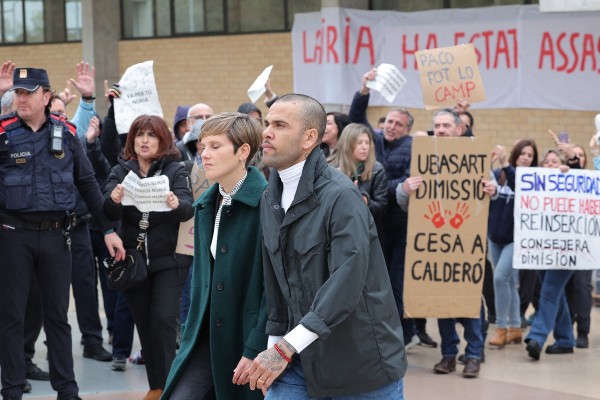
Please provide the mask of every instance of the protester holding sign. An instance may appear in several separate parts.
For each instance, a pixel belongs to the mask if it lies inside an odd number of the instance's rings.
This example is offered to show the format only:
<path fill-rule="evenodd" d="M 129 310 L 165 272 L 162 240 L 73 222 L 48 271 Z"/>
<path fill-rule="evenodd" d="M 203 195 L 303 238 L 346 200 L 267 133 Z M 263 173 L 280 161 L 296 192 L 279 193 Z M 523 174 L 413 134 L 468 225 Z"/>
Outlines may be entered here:
<path fill-rule="evenodd" d="M 438 323 L 441 339 L 442 360 L 434 366 L 434 372 L 438 374 L 447 374 L 456 370 L 456 358 L 460 341 L 455 326 L 459 321 L 464 327 L 464 337 L 467 342 L 465 353 L 463 376 L 467 378 L 476 378 L 479 373 L 483 347 L 482 318 L 439 318 Z M 461 136 L 461 126 L 462 122 L 458 114 L 449 108 L 435 112 L 433 120 L 435 136 L 453 138 Z M 471 215 L 466 213 L 464 208 L 457 208 L 458 212 L 453 217 L 442 210 L 440 200 L 446 200 L 443 194 L 434 197 L 440 209 L 435 211 L 431 217 L 427 217 L 437 229 L 447 224 L 458 230 L 464 222 L 470 219 Z M 430 185 L 420 176 L 416 175 L 408 178 L 397 188 L 397 202 L 402 209 L 407 210 L 409 195 L 422 196 L 418 188 L 425 188 Z M 463 264 L 461 269 L 456 268 L 454 272 L 448 277 L 437 276 L 438 272 L 437 266 L 416 273 L 424 280 L 426 276 L 436 275 L 434 280 L 448 287 L 452 288 L 450 280 L 456 277 L 470 273 L 466 270 L 476 269 L 469 264 L 468 268 Z M 495 179 L 491 178 L 478 181 L 478 187 L 474 189 L 482 199 L 488 196 L 493 199 L 498 191 Z M 445 250 L 448 256 L 459 255 L 462 259 L 467 257 L 462 250 L 462 241 L 473 243 L 470 253 L 475 249 L 484 253 L 481 245 L 474 245 L 480 240 L 468 240 L 465 233 L 463 240 L 458 236 L 452 249 Z M 432 161 L 431 166 L 437 171 L 438 176 L 447 164 L 440 162 L 436 165 Z M 442 250 L 435 247 L 434 243 L 420 245 L 436 252 Z M 476 295 L 475 310 L 480 308 L 478 300 Z M 437 244 L 450 239 L 444 239 L 441 235 Z M 415 269 L 414 264 L 410 275 L 415 277 Z M 472 173 L 476 173 L 475 164 L 471 164 L 473 169 Z M 480 168 L 485 164 L 481 161 Z M 474 276 L 469 281 L 475 281 Z M 468 297 L 463 292 L 462 297 Z M 451 312 L 461 312 L 455 309 Z M 447 275 L 445 272 L 440 274 Z"/>
<path fill-rule="evenodd" d="M 193 200 L 187 171 L 179 161 L 179 152 L 174 145 L 171 134 L 165 121 L 159 116 L 141 115 L 134 120 L 128 133 L 122 157 L 118 165 L 113 168 L 104 188 L 105 200 L 104 209 L 112 220 L 121 222 L 119 230 L 126 248 L 139 248 L 147 260 L 149 276 L 142 286 L 124 292 L 133 314 L 143 351 L 150 390 L 144 399 L 149 400 L 159 399 L 165 384 L 169 369 L 175 355 L 181 290 L 186 280 L 192 256 L 176 254 L 179 223 L 188 220 L 193 215 L 192 204 Z M 137 201 L 137 205 L 123 206 L 126 190 L 124 180 L 132 173 L 138 181 L 145 201 Z M 162 181 L 155 188 L 152 179 L 167 180 L 168 191 L 152 197 L 153 190 L 161 190 Z M 140 239 L 143 221 L 147 221 L 144 238 Z M 143 214 L 137 207 L 143 207 L 152 210 Z M 152 211 L 155 207 L 169 211 Z"/>
<path fill-rule="evenodd" d="M 267 184 L 258 168 L 248 166 L 262 142 L 260 125 L 252 116 L 240 113 L 221 113 L 207 120 L 202 127 L 200 137 L 202 159 L 207 179 L 218 182 L 204 192 L 195 203 L 194 235 L 195 239 L 190 313 L 183 333 L 179 352 L 173 363 L 163 398 L 173 400 L 204 399 L 263 399 L 261 391 L 253 391 L 246 385 L 249 377 L 246 371 L 257 354 L 267 348 L 267 336 L 265 332 L 267 313 L 264 295 L 259 202 Z"/>
<path fill-rule="evenodd" d="M 529 167 L 538 165 L 538 155 L 536 143 L 531 140 L 520 140 L 514 146 L 508 158 L 504 146 L 496 146 L 493 152 L 493 161 L 497 161 L 501 167 L 493 171 L 499 186 L 499 196 L 497 200 L 490 203 L 490 208 L 488 222 L 488 241 L 489 253 L 494 269 L 494 286 L 496 317 L 497 328 L 493 337 L 489 340 L 489 344 L 498 348 L 502 348 L 507 344 L 522 342 L 521 320 L 520 313 L 520 300 L 517 288 L 518 280 L 518 273 L 512 266 L 513 250 L 514 206 L 515 171 L 516 167 Z"/>
<path fill-rule="evenodd" d="M 538 271 L 542 283 L 541 288 L 539 304 L 536 317 L 533 321 L 530 331 L 525 340 L 527 354 L 534 360 L 539 360 L 542 348 L 548 336 L 552 332 L 555 340 L 553 344 L 546 347 L 545 354 L 568 354 L 573 353 L 573 348 L 576 344 L 573 332 L 573 328 L 565 291 L 565 287 L 574 273 L 574 269 L 548 269 Z M 573 146 L 567 143 L 559 143 L 555 136 L 555 141 L 561 153 L 567 160 L 567 164 L 570 168 L 581 169 L 580 161 L 574 151 Z"/>

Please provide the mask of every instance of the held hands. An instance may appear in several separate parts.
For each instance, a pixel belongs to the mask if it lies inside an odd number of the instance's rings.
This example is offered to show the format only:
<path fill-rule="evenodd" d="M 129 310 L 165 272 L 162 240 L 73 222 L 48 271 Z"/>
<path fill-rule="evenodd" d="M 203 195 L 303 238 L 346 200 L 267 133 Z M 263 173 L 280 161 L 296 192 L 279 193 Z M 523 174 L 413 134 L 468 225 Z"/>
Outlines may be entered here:
<path fill-rule="evenodd" d="M 81 62 L 76 65 L 76 79 L 69 79 L 69 83 L 73 84 L 80 93 L 82 97 L 90 97 L 94 96 L 95 88 L 95 84 L 94 80 L 95 70 L 93 66 L 90 67 L 89 63 Z"/>
<path fill-rule="evenodd" d="M 0 72 L 0 96 L 10 90 L 13 85 L 13 76 L 16 65 L 13 61 L 8 60 L 1 65 Z"/>
<path fill-rule="evenodd" d="M 248 383 L 250 376 L 248 372 L 252 362 L 252 360 L 242 356 L 236 367 L 233 372 L 234 372 L 233 376 L 232 383 L 238 385 L 244 385 Z"/>
<path fill-rule="evenodd" d="M 456 112 L 463 112 L 467 111 L 470 106 L 470 103 L 467 101 L 463 99 L 458 99 L 456 104 L 454 108 Z"/>
<path fill-rule="evenodd" d="M 264 396 L 272 384 L 286 368 L 288 366 L 288 362 L 277 350 L 274 346 L 258 354 L 256 358 L 252 362 L 250 367 L 247 371 L 249 378 L 249 385 L 251 390 L 260 389 Z M 296 351 L 285 339 L 281 339 L 277 345 L 282 352 L 290 359 Z"/>
<path fill-rule="evenodd" d="M 121 204 L 121 202 L 124 196 L 125 192 L 124 186 L 121 184 L 117 184 L 116 186 L 111 193 L 110 197 L 113 202 L 117 204 Z"/>
<path fill-rule="evenodd" d="M 179 205 L 179 201 L 177 196 L 171 191 L 169 191 L 168 193 L 167 191 L 166 197 L 165 199 L 168 207 L 172 209 L 176 209 Z"/>
<path fill-rule="evenodd" d="M 115 258 L 118 261 L 125 260 L 126 252 L 123 246 L 123 243 L 121 239 L 114 231 L 104 236 L 105 243 L 109 252 L 110 256 Z"/>

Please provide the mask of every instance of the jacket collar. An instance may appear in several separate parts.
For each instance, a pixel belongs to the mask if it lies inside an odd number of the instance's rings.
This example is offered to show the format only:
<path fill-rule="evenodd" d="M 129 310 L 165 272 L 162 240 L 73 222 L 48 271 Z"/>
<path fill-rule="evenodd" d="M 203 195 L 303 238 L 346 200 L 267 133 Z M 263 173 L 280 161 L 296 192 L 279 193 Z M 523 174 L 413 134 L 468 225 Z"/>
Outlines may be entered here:
<path fill-rule="evenodd" d="M 232 202 L 240 202 L 252 207 L 258 206 L 264 190 L 266 183 L 260 172 L 254 167 L 250 167 L 248 170 L 248 174 L 244 182 L 236 194 L 232 197 Z M 194 202 L 194 207 L 200 206 L 198 207 L 205 209 L 212 209 L 215 203 L 215 199 L 219 192 L 218 188 L 218 184 L 214 184 L 206 190 L 207 191 Z"/>
<path fill-rule="evenodd" d="M 317 202 L 314 190 L 315 180 L 321 175 L 323 171 L 328 165 L 323 151 L 318 146 L 311 151 L 306 160 L 294 199 L 284 219 L 283 226 L 295 219 L 299 218 L 317 206 Z M 279 210 L 280 206 L 283 187 L 279 174 L 276 170 L 272 170 L 266 195 L 270 208 Z M 307 201 L 312 197 L 316 201 Z M 289 212 L 293 209 L 293 213 Z"/>

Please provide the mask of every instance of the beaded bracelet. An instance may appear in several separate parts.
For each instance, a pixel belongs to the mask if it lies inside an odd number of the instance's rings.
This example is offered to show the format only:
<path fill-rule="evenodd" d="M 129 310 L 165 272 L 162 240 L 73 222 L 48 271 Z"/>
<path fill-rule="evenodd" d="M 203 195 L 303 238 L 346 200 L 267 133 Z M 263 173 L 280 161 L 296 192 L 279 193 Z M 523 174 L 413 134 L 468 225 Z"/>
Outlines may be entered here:
<path fill-rule="evenodd" d="M 277 344 L 274 344 L 274 347 L 275 349 L 281 356 L 286 362 L 291 363 L 292 360 L 281 350 Z"/>

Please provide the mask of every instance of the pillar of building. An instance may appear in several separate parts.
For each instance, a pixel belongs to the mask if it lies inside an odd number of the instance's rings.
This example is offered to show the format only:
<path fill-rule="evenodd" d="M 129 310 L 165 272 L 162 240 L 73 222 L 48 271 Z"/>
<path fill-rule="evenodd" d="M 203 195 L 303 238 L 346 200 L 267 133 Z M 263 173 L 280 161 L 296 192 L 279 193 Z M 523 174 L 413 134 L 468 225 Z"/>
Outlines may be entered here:
<path fill-rule="evenodd" d="M 104 80 L 108 80 L 109 85 L 118 81 L 120 77 L 119 64 L 119 53 L 118 44 L 120 37 L 120 0 L 105 0 L 101 1 L 87 0 L 82 0 L 82 37 L 83 59 L 95 67 L 96 101 L 96 110 L 102 117 L 106 114 L 108 106 L 104 100 Z"/>

